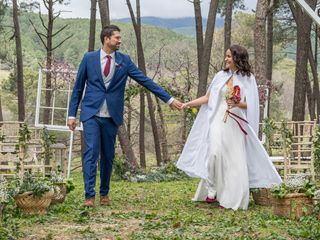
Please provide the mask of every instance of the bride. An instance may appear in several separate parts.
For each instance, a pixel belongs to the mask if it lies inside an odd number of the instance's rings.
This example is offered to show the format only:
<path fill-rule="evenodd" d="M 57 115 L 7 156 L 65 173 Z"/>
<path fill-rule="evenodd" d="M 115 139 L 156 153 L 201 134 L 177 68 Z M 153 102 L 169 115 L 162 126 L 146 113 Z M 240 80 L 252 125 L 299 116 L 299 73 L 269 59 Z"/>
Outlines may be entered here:
<path fill-rule="evenodd" d="M 273 185 L 281 183 L 281 179 L 257 136 L 259 124 L 259 103 L 258 92 L 255 78 L 252 73 L 247 50 L 239 45 L 233 45 L 226 51 L 225 64 L 226 68 L 216 74 L 205 96 L 183 104 L 182 108 L 202 105 L 191 130 L 181 155 L 177 163 L 177 167 L 186 172 L 189 176 L 202 178 L 194 197 L 193 201 L 206 201 L 210 204 L 218 200 L 220 208 L 247 209 L 249 201 L 249 188 L 269 188 Z M 238 88 L 238 95 L 237 102 L 235 96 L 229 94 Z"/>

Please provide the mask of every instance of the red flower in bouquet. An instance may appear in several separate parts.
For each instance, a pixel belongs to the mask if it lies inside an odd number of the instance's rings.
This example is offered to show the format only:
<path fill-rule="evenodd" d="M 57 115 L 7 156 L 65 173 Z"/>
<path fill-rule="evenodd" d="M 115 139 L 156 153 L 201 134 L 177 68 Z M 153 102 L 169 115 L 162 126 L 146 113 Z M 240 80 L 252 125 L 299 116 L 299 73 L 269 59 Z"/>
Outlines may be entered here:
<path fill-rule="evenodd" d="M 240 91 L 240 87 L 237 85 L 235 86 L 234 86 L 231 99 L 232 100 L 237 104 L 241 101 Z"/>
<path fill-rule="evenodd" d="M 240 88 L 238 85 L 236 85 L 232 88 L 228 87 L 228 88 L 225 95 L 226 101 L 231 100 L 236 104 L 237 104 L 241 101 Z M 228 112 L 229 110 L 229 106 L 228 109 L 227 109 L 224 117 L 224 121 L 225 123 L 229 114 Z"/>

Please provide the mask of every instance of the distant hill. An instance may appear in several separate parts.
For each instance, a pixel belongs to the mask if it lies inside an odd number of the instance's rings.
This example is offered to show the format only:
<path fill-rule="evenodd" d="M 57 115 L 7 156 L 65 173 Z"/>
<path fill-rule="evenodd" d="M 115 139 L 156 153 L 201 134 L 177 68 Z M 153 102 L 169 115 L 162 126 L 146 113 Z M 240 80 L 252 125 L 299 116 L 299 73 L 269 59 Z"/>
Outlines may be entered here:
<path fill-rule="evenodd" d="M 74 35 L 65 43 L 54 51 L 55 58 L 63 60 L 77 67 L 88 47 L 89 23 L 89 19 L 70 19 L 58 18 L 55 23 L 54 28 L 54 33 L 63 26 L 67 24 L 69 26 L 52 40 L 54 46 L 71 34 Z M 45 50 L 37 35 L 30 24 L 29 19 L 33 21 L 35 25 L 40 32 L 44 32 L 38 14 L 27 12 L 21 12 L 19 19 L 20 23 L 23 53 L 25 66 L 39 67 L 39 63 L 43 64 L 45 57 Z M 191 44 L 193 44 L 195 40 L 170 29 L 152 25 L 143 25 L 143 33 L 142 40 L 144 44 L 145 56 L 147 58 L 153 56 L 155 49 L 159 49 L 164 45 L 168 48 L 176 43 L 178 43 L 186 41 Z M 120 22 L 114 19 L 113 23 L 120 26 L 122 34 L 122 44 L 121 51 L 129 54 L 134 57 L 136 50 L 135 46 L 136 42 L 133 29 L 131 22 L 130 23 Z M 101 31 L 100 21 L 97 21 L 96 33 L 95 49 L 98 49 L 101 45 L 99 37 L 100 29 Z M 11 32 L 7 33 L 5 46 L 11 48 L 13 53 L 14 45 L 14 41 L 8 41 L 12 35 Z M 2 23 L 6 26 L 12 25 L 12 19 L 10 15 L 5 15 Z"/>
<path fill-rule="evenodd" d="M 178 33 L 183 34 L 187 36 L 195 36 L 195 21 L 194 17 L 174 18 L 168 18 L 148 17 L 142 17 L 141 20 L 142 24 L 144 24 L 156 26 L 169 29 Z M 221 29 L 224 25 L 224 19 L 222 18 L 217 17 L 216 22 L 216 27 Z M 131 23 L 131 18 L 120 18 L 122 19 L 117 19 L 118 22 Z M 207 19 L 203 19 L 202 23 L 204 28 L 205 28 L 207 23 Z"/>

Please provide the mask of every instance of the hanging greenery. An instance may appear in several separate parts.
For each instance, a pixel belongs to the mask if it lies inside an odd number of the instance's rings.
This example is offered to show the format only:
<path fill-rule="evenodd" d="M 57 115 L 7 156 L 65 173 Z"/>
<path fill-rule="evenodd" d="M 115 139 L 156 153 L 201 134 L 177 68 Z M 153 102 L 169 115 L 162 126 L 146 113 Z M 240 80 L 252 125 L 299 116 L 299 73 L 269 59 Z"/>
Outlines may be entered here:
<path fill-rule="evenodd" d="M 286 152 L 288 157 L 290 154 L 290 152 L 291 146 L 293 142 L 293 135 L 289 128 L 287 127 L 287 123 L 286 121 L 282 121 L 281 125 L 281 129 L 280 130 L 283 141 L 283 148 Z"/>
<path fill-rule="evenodd" d="M 45 161 L 50 160 L 52 156 L 52 151 L 51 153 L 50 145 L 56 143 L 56 136 L 50 133 L 47 128 L 44 127 L 41 135 L 42 143 L 42 145 L 44 150 L 42 154 L 42 158 L 43 157 Z"/>
<path fill-rule="evenodd" d="M 314 166 L 316 175 L 320 175 L 320 129 L 317 125 L 316 129 L 315 136 L 313 140 L 314 152 Z"/>
<path fill-rule="evenodd" d="M 269 155 L 272 156 L 272 150 L 271 146 L 273 145 L 273 137 L 275 130 L 277 130 L 278 129 L 273 119 L 269 118 L 265 118 L 263 121 L 263 125 L 262 132 L 265 134 L 266 140 L 264 144 L 264 146 Z"/>
<path fill-rule="evenodd" d="M 26 150 L 28 141 L 31 139 L 31 132 L 28 128 L 27 124 L 25 123 L 24 123 L 20 126 L 19 131 L 19 142 L 16 146 L 17 151 L 18 150 L 20 149 L 22 150 Z"/>

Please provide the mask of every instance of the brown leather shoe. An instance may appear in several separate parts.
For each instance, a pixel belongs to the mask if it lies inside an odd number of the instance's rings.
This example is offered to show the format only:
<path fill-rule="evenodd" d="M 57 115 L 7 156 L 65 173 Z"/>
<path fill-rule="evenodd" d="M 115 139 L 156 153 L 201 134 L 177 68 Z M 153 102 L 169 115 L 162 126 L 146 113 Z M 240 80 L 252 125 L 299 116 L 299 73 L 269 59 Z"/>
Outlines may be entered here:
<path fill-rule="evenodd" d="M 89 199 L 85 199 L 84 204 L 85 207 L 94 207 L 95 205 L 95 199 L 93 198 L 87 198 Z"/>
<path fill-rule="evenodd" d="M 107 195 L 105 196 L 100 196 L 100 205 L 104 206 L 108 206 L 111 205 L 111 201 Z"/>

